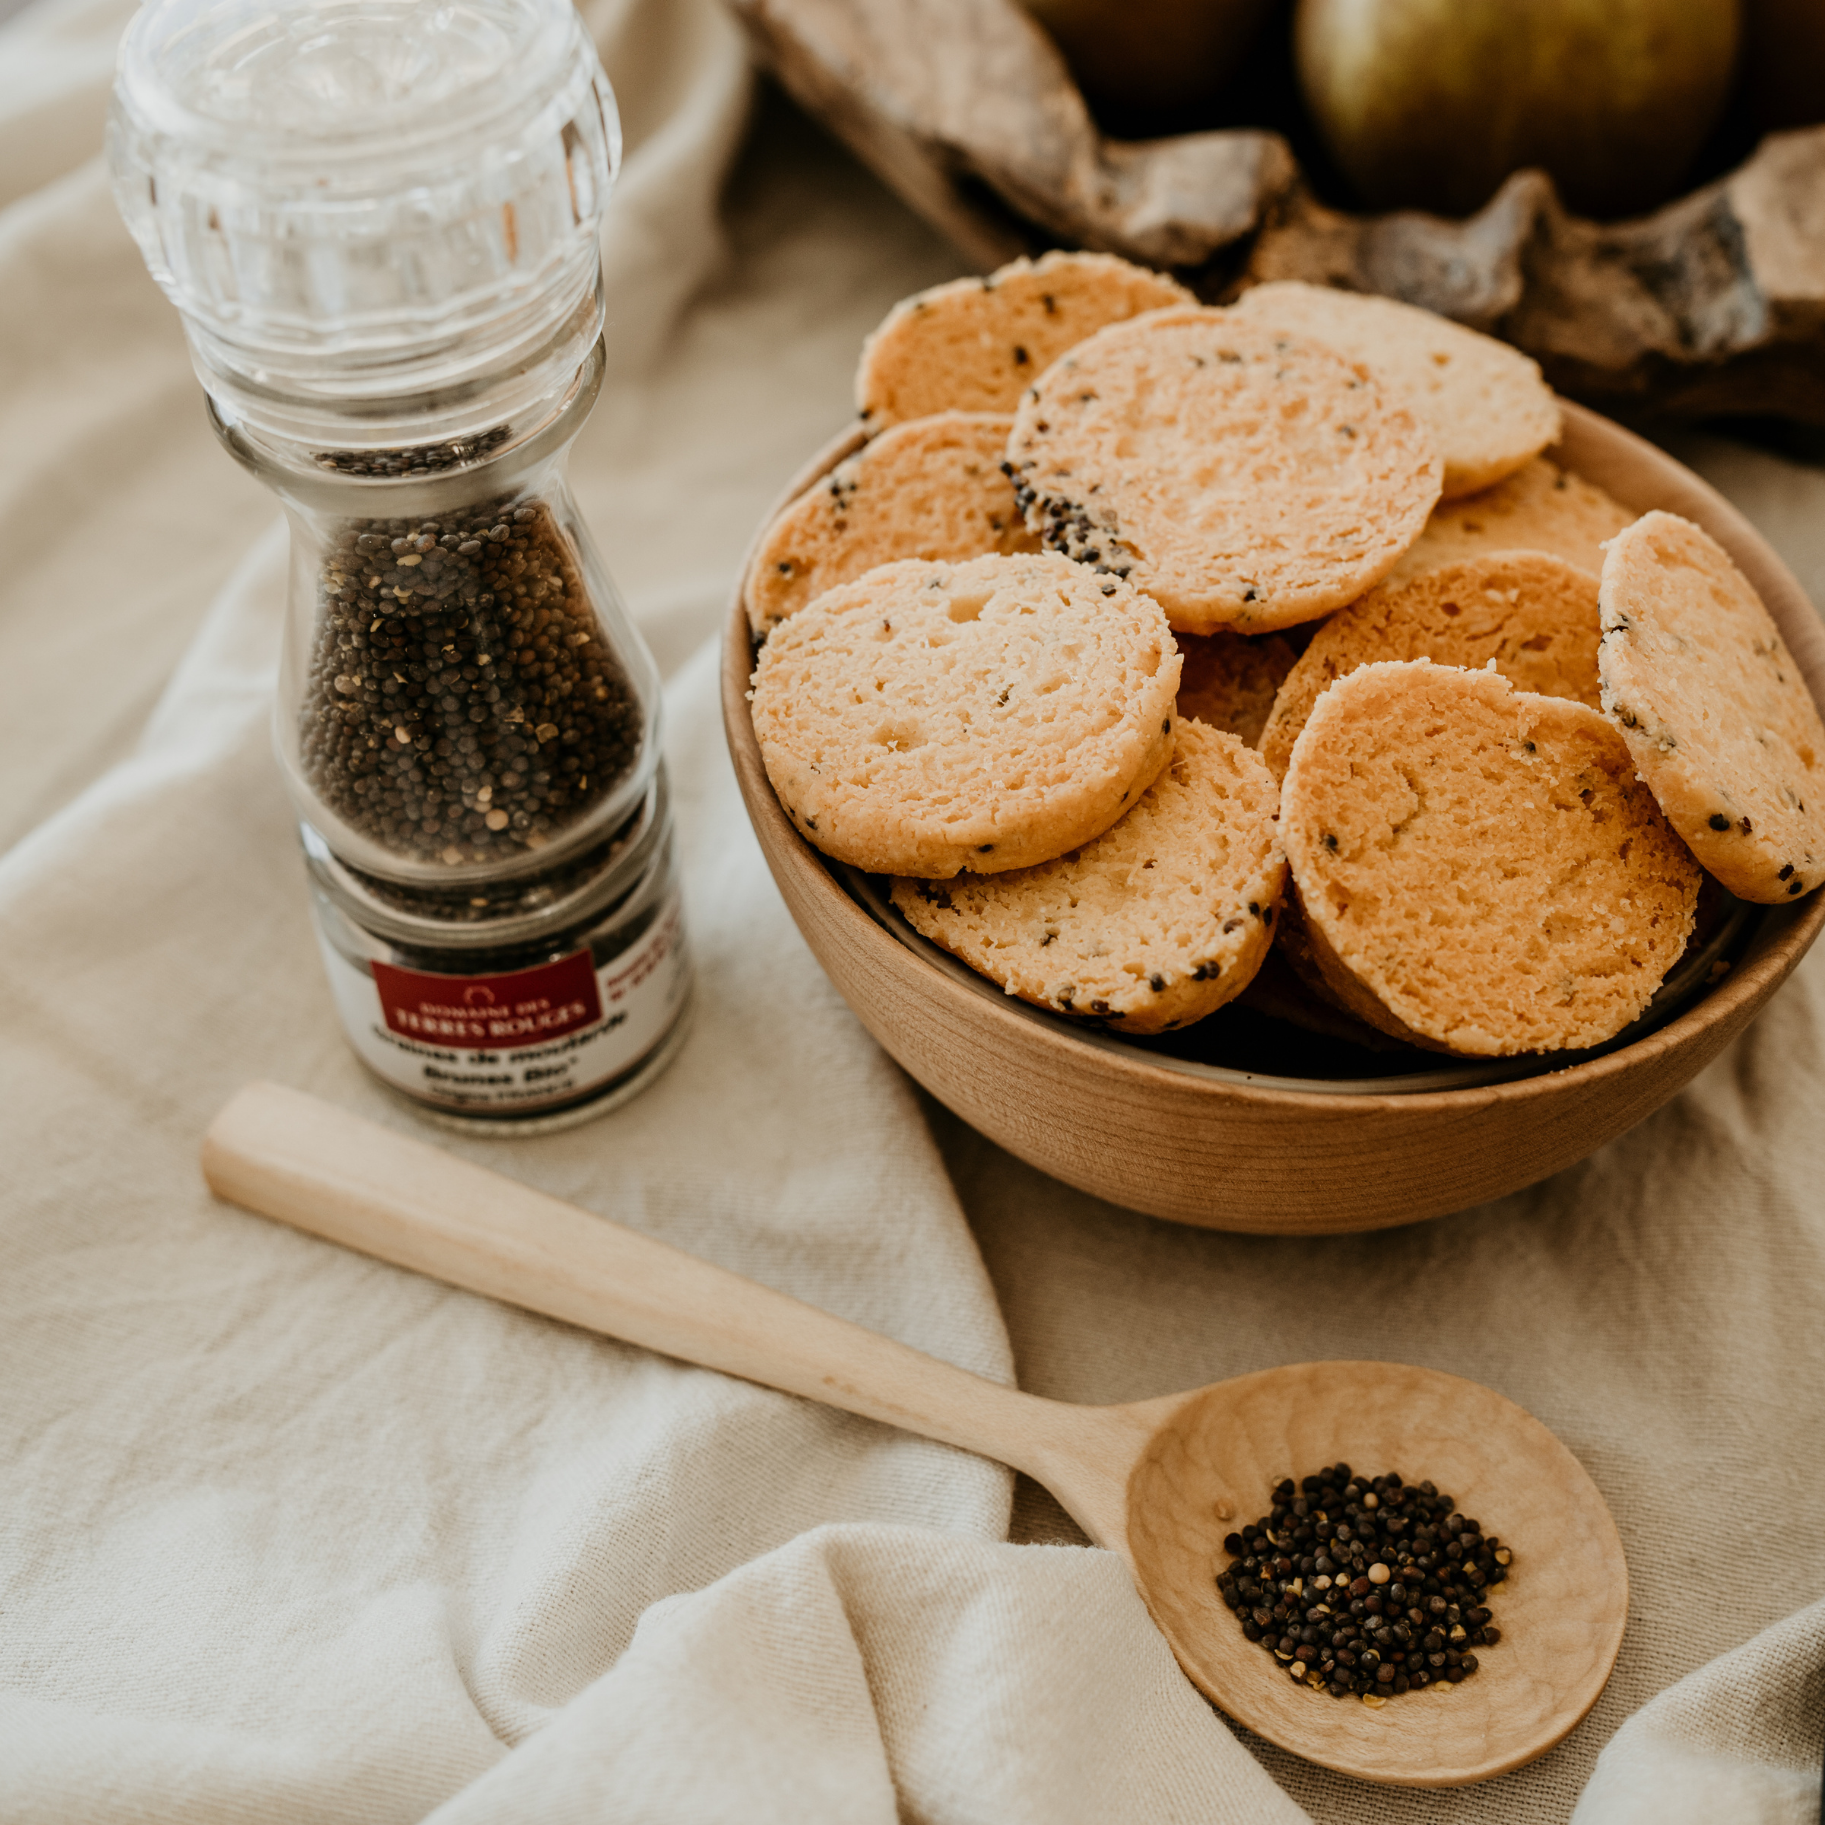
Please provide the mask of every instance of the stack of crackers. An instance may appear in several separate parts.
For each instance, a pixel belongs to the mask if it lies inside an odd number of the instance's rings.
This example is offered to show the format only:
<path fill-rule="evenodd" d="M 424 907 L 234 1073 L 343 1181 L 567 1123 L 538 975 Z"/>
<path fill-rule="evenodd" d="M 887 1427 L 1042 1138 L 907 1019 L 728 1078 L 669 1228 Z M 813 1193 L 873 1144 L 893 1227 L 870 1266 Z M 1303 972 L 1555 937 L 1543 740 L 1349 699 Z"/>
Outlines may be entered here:
<path fill-rule="evenodd" d="M 1773 620 L 1724 551 L 1699 528 L 1664 511 L 1639 516 L 1543 455 L 1559 439 L 1560 407 L 1533 363 L 1505 345 L 1406 305 L 1297 284 L 1263 284 L 1226 309 L 1202 307 L 1173 280 L 1104 255 L 1054 254 L 904 300 L 864 345 L 857 395 L 869 441 L 781 513 L 760 539 L 744 587 L 758 653 L 751 703 L 762 759 L 782 805 L 808 841 L 835 859 L 892 878 L 892 902 L 915 929 L 1027 1002 L 1138 1035 L 1197 1022 L 1243 992 L 1274 948 L 1317 997 L 1385 1036 L 1453 1055 L 1493 1056 L 1596 1046 L 1640 1016 L 1692 935 L 1704 870 L 1742 899 L 1785 902 L 1825 880 L 1825 726 Z"/>

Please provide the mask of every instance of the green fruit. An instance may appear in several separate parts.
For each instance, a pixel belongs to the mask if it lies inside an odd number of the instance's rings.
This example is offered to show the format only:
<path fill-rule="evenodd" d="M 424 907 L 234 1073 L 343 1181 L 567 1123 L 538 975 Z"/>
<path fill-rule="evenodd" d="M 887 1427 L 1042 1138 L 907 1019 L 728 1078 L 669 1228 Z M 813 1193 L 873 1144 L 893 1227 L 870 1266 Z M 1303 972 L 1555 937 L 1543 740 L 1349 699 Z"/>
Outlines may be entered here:
<path fill-rule="evenodd" d="M 1090 98 L 1139 111 L 1173 112 L 1209 98 L 1233 72 L 1252 42 L 1272 0 L 1022 0 L 1059 45 L 1081 90 Z"/>
<path fill-rule="evenodd" d="M 1479 208 L 1513 170 L 1535 165 L 1550 172 L 1570 208 L 1605 218 L 1645 211 L 1674 194 L 1730 94 L 1739 38 L 1738 0 L 1300 0 L 1295 20 L 1295 56 L 1307 105 L 1344 176 L 1376 207 L 1417 207 L 1457 216 Z"/>

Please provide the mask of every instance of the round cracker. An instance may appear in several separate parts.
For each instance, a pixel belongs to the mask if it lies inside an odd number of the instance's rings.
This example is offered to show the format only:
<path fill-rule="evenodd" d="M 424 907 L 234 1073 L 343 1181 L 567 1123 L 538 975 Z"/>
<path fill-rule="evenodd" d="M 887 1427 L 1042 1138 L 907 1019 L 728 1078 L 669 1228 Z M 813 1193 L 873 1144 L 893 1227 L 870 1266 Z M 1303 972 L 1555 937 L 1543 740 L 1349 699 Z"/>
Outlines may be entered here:
<path fill-rule="evenodd" d="M 914 928 L 1020 999 L 1058 1012 L 1103 1019 L 1127 1034 L 1152 1034 L 1191 1024 L 1236 997 L 1266 957 L 1286 871 L 1276 826 L 1278 789 L 1258 757 L 1238 737 L 1183 719 L 1170 763 L 1131 809 L 1100 837 L 1046 864 L 980 880 L 953 882 L 901 879 L 893 885 L 892 900 Z"/>
<path fill-rule="evenodd" d="M 1296 746 L 1283 788 L 1281 830 L 1314 960 L 1347 1009 L 1397 1038 L 1459 1055 L 1494 1056 L 1597 1045 L 1642 1014 L 1691 933 L 1701 873 L 1638 777 L 1628 749 L 1603 715 L 1578 703 L 1516 691 L 1499 675 L 1416 662 L 1372 663 L 1341 679 L 1320 697 Z"/>
<path fill-rule="evenodd" d="M 1264 632 L 1315 618 L 1352 600 L 1384 577 L 1419 532 L 1438 494 L 1440 465 L 1414 413 L 1384 390 L 1365 367 L 1308 338 L 1295 337 L 1223 310 L 1167 309 L 1101 331 L 1050 367 L 1021 400 L 1009 446 L 1009 464 L 1028 523 L 1055 551 L 1131 580 L 1160 602 L 1175 630 Z"/>
<path fill-rule="evenodd" d="M 1508 345 L 1428 311 L 1390 299 L 1294 281 L 1274 281 L 1251 288 L 1233 306 L 1238 312 L 1277 328 L 1312 337 L 1361 362 L 1404 395 L 1427 428 L 1443 464 L 1442 494 L 1446 500 L 1487 488 L 1524 465 L 1560 437 L 1560 404 L 1534 361 Z"/>
<path fill-rule="evenodd" d="M 947 412 L 897 425 L 872 441 L 784 509 L 766 531 L 751 563 L 744 590 L 750 625 L 758 637 L 826 590 L 894 560 L 958 561 L 994 553 L 1010 555 L 1039 549 L 1017 510 L 1011 484 L 1000 466 L 1012 418 L 1005 415 Z"/>
<path fill-rule="evenodd" d="M 1412 546 L 1405 552 L 1388 580 L 1397 581 L 1443 563 L 1485 555 L 1496 550 L 1535 549 L 1560 557 L 1596 575 L 1601 571 L 1605 543 L 1638 516 L 1594 484 L 1540 456 L 1493 487 L 1456 501 L 1441 502 Z"/>
<path fill-rule="evenodd" d="M 962 279 L 929 289 L 899 303 L 865 342 L 855 384 L 858 410 L 872 429 L 948 410 L 1011 413 L 1025 387 L 1066 350 L 1107 325 L 1164 306 L 1194 302 L 1192 294 L 1169 277 L 1106 254 L 1052 252 L 1035 262 L 1021 257 L 985 278 Z"/>
<path fill-rule="evenodd" d="M 1767 903 L 1796 897 L 1825 881 L 1825 727 L 1803 676 L 1754 588 L 1710 536 L 1679 516 L 1655 510 L 1616 536 L 1605 559 L 1601 583 L 1603 707 L 1620 727 L 1642 777 L 1699 861 L 1726 887 L 1744 899 Z"/>
<path fill-rule="evenodd" d="M 984 557 L 956 565 L 905 561 L 883 566 L 824 595 L 777 626 L 760 653 L 751 700 L 763 764 L 784 808 L 811 843 L 837 859 L 874 872 L 946 879 L 965 869 L 985 875 L 1044 862 L 1098 836 L 1149 786 L 1171 754 L 1180 662 L 1159 606 L 1131 587 L 1050 555 Z"/>
<path fill-rule="evenodd" d="M 1597 577 L 1561 560 L 1533 550 L 1501 553 L 1439 567 L 1405 582 L 1384 584 L 1324 623 L 1281 685 L 1258 745 L 1275 777 L 1283 776 L 1298 737 L 1321 693 L 1339 678 L 1374 661 L 1429 658 L 1439 664 L 1479 669 L 1493 662 L 1496 672 L 1522 690 L 1599 706 L 1598 647 L 1600 632 Z"/>
<path fill-rule="evenodd" d="M 1176 634 L 1183 664 L 1177 701 L 1180 718 L 1195 717 L 1209 728 L 1232 732 L 1250 747 L 1256 747 L 1281 685 L 1298 658 L 1292 646 L 1277 634 L 1251 638 L 1224 631 L 1209 635 Z"/>

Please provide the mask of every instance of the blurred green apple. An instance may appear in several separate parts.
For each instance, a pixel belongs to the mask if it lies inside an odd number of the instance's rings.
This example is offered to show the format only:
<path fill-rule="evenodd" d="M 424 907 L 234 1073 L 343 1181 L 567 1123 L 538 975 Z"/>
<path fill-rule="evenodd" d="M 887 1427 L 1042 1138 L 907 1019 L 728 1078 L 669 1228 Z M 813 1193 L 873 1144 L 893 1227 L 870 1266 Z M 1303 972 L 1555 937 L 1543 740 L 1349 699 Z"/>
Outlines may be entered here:
<path fill-rule="evenodd" d="M 1085 96 L 1139 113 L 1172 114 L 1211 96 L 1232 73 L 1250 46 L 1273 0 L 1023 0 L 1024 5 L 1055 39 Z"/>
<path fill-rule="evenodd" d="M 1604 218 L 1646 211 L 1675 193 L 1729 97 L 1740 37 L 1739 0 L 1300 0 L 1295 18 L 1295 55 L 1306 104 L 1341 171 L 1374 207 L 1417 207 L 1459 216 L 1480 207 L 1511 172 L 1528 165 L 1547 169 L 1572 209 Z"/>

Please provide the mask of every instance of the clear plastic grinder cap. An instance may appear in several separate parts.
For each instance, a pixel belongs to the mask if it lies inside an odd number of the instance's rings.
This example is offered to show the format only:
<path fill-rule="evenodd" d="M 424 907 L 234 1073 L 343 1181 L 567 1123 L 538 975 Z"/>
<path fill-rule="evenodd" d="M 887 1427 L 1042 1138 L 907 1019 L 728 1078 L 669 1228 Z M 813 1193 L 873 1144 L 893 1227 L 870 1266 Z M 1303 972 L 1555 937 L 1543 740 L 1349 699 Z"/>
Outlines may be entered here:
<path fill-rule="evenodd" d="M 620 133 L 614 98 L 572 0 L 147 0 L 123 38 L 107 144 L 117 201 L 153 275 L 183 314 L 204 383 L 295 396 L 378 395 L 451 385 L 535 353 L 581 312 L 598 311 L 598 222 L 620 159 Z"/>

